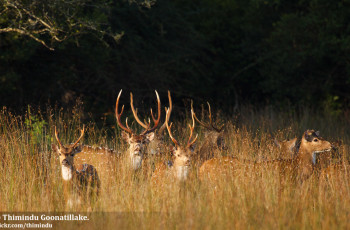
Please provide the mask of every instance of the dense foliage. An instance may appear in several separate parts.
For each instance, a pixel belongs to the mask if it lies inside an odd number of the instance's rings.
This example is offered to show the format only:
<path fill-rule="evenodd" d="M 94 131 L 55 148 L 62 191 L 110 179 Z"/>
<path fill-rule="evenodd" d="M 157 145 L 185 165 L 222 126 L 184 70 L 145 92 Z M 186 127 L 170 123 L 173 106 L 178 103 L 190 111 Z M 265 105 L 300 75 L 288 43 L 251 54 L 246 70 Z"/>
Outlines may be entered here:
<path fill-rule="evenodd" d="M 112 109 L 118 90 L 125 89 L 125 99 L 129 89 L 146 101 L 154 100 L 153 89 L 157 89 L 165 96 L 166 89 L 171 89 L 175 102 L 191 97 L 200 103 L 207 100 L 229 112 L 241 104 L 287 106 L 308 105 L 325 107 L 335 111 L 343 109 L 349 104 L 350 94 L 350 1 L 315 0 L 311 1 L 257 0 L 242 1 L 236 0 L 201 0 L 185 1 L 181 0 L 145 1 L 127 1 L 51 0 L 48 5 L 41 1 L 23 1 L 22 11 L 17 11 L 10 7 L 9 3 L 18 1 L 1 0 L 0 25 L 0 104 L 15 108 L 26 108 L 25 104 L 39 104 L 52 103 L 69 104 L 81 97 L 89 111 L 100 114 Z M 39 42 L 27 34 L 3 30 L 11 26 L 24 29 L 45 43 Z M 38 18 L 44 19 L 51 23 L 51 30 L 40 34 L 34 33 L 45 27 Z M 22 12 L 33 12 L 27 15 Z"/>

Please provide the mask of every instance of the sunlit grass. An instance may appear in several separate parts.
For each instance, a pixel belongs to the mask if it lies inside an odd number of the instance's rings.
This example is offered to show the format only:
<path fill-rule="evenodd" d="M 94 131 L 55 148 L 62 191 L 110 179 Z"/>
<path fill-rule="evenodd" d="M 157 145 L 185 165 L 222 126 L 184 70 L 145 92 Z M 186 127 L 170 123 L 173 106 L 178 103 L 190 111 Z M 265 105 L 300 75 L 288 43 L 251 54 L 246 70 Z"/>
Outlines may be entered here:
<path fill-rule="evenodd" d="M 149 175 L 141 172 L 135 174 L 126 167 L 128 158 L 122 158 L 116 166 L 115 174 L 108 179 L 108 183 L 102 185 L 103 191 L 98 201 L 93 208 L 94 212 L 107 212 L 120 213 L 119 218 L 109 214 L 98 219 L 107 226 L 152 229 L 174 228 L 221 229 L 243 228 L 264 229 L 290 228 L 295 229 L 350 228 L 350 198 L 349 175 L 342 173 L 340 175 L 327 178 L 319 178 L 316 173 L 302 185 L 288 184 L 279 198 L 279 182 L 277 172 L 265 170 L 258 176 L 251 172 L 242 172 L 235 176 L 223 179 L 215 186 L 199 181 L 197 177 L 197 169 L 193 168 L 191 177 L 184 185 L 168 181 L 159 187 L 151 185 Z M 60 131 L 60 137 L 63 143 L 69 143 L 76 139 L 83 124 L 81 119 L 83 115 L 82 111 L 76 108 L 69 112 L 61 110 L 29 111 L 24 116 L 16 116 L 4 109 L 0 113 L 0 211 L 57 212 L 66 210 L 63 196 L 61 175 L 58 158 L 51 150 L 51 144 L 56 142 L 53 134 L 55 125 Z M 350 142 L 349 117 L 334 117 L 321 114 L 312 114 L 309 110 L 296 115 L 277 113 L 269 109 L 258 111 L 243 107 L 239 119 L 226 118 L 225 139 L 229 149 L 222 155 L 230 155 L 253 160 L 274 159 L 277 155 L 273 143 L 273 138 L 284 139 L 296 136 L 300 138 L 303 132 L 309 128 L 320 130 L 323 137 L 329 141 L 342 140 L 345 145 L 338 150 L 347 158 L 349 149 L 346 145 Z M 124 155 L 127 145 L 119 138 L 121 130 L 115 129 L 111 131 L 104 127 L 98 128 L 93 122 L 85 123 L 86 133 L 82 143 L 113 148 Z M 187 140 L 189 132 L 187 124 L 191 121 L 187 118 L 174 124 L 175 136 L 182 142 Z M 205 131 L 196 125 L 195 131 L 199 133 L 198 146 L 203 140 Z M 98 222 L 90 225 L 90 229 L 99 224 Z M 74 229 L 74 224 L 68 226 Z M 29 120 L 35 124 L 28 124 Z M 77 210 L 83 212 L 88 210 Z"/>

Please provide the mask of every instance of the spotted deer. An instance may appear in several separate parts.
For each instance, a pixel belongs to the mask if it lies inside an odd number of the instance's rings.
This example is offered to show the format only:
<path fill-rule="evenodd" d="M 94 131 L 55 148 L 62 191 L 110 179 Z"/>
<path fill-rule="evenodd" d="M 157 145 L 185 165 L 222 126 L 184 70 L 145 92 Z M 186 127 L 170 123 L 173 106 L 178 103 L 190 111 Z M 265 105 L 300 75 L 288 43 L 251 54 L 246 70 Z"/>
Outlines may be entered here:
<path fill-rule="evenodd" d="M 137 110 L 134 109 L 133 102 L 133 96 L 130 92 L 130 103 L 135 119 L 145 130 L 138 134 L 132 131 L 127 122 L 128 118 L 126 118 L 126 126 L 123 125 L 121 121 L 121 116 L 124 109 L 124 105 L 123 104 L 120 114 L 118 109 L 119 105 L 119 101 L 122 91 L 122 89 L 118 95 L 116 103 L 116 107 L 115 111 L 116 115 L 117 123 L 122 130 L 123 128 L 122 137 L 129 145 L 128 151 L 130 160 L 130 164 L 131 168 L 135 171 L 141 168 L 146 149 L 148 144 L 153 140 L 155 135 L 154 132 L 158 125 L 160 120 L 161 110 L 161 105 L 158 93 L 155 91 L 157 99 L 158 107 L 158 116 L 156 120 L 151 109 L 151 114 L 154 124 L 152 128 L 150 128 L 150 121 L 146 124 L 139 119 L 137 114 Z"/>
<path fill-rule="evenodd" d="M 82 144 L 80 147 L 81 152 L 74 157 L 74 162 L 76 167 L 80 167 L 85 164 L 93 165 L 96 169 L 98 171 L 102 186 L 102 190 L 105 190 L 110 182 L 110 180 L 113 180 L 116 170 L 116 163 L 120 157 L 120 153 L 118 153 L 114 150 L 109 148 L 98 146 L 91 146 Z"/>
<path fill-rule="evenodd" d="M 81 153 L 75 157 L 75 161 L 76 165 L 89 164 L 94 165 L 97 170 L 98 171 L 103 185 L 108 184 L 110 179 L 112 178 L 111 176 L 115 174 L 117 166 L 117 162 L 120 161 L 121 154 L 112 149 L 107 148 L 98 146 L 91 146 L 83 145 Z M 131 101 L 130 102 L 133 113 L 137 121 L 140 121 L 139 117 L 137 116 L 137 112 L 133 105 L 133 96 L 131 92 L 130 97 Z M 149 140 L 151 144 L 155 138 L 152 139 L 152 134 L 148 134 L 147 137 L 150 137 Z M 123 139 L 128 139 L 127 134 L 123 133 L 122 134 Z M 147 125 L 141 122 L 142 126 L 143 127 L 147 128 Z M 170 97 L 170 92 L 169 95 Z"/>
<path fill-rule="evenodd" d="M 267 161 L 257 162 L 239 159 L 235 157 L 231 157 L 213 158 L 203 163 L 199 171 L 199 178 L 202 180 L 214 181 L 222 175 L 227 175 L 231 176 L 235 171 L 240 170 L 254 169 L 256 171 L 262 168 L 271 168 L 274 170 L 278 170 L 281 178 L 289 176 L 295 181 L 299 181 L 301 182 L 307 179 L 312 175 L 315 165 L 316 154 L 319 153 L 332 151 L 332 144 L 319 136 L 319 133 L 312 130 L 308 130 L 304 132 L 300 145 L 299 151 L 296 157 L 289 159 L 280 159 Z"/>
<path fill-rule="evenodd" d="M 81 145 L 81 152 L 74 157 L 74 162 L 77 167 L 79 167 L 85 164 L 94 165 L 99 174 L 100 179 L 101 181 L 102 189 L 103 191 L 112 179 L 113 181 L 113 175 L 115 175 L 116 169 L 116 163 L 120 157 L 120 153 L 117 153 L 115 150 L 104 147 L 97 146 Z"/>
<path fill-rule="evenodd" d="M 63 145 L 59 139 L 57 131 L 55 126 L 55 135 L 58 145 L 52 144 L 52 150 L 59 155 L 59 160 L 61 168 L 61 173 L 63 182 L 64 196 L 66 202 L 67 208 L 71 208 L 86 204 L 90 206 L 92 201 L 99 195 L 100 185 L 100 180 L 97 172 L 94 166 L 87 164 L 83 164 L 78 167 L 75 166 L 74 159 L 75 155 L 82 151 L 82 145 L 78 145 L 79 141 L 81 140 L 84 135 L 84 126 L 81 132 L 81 134 L 77 141 L 73 144 Z M 90 204 L 85 203 L 88 201 L 90 202 Z"/>
<path fill-rule="evenodd" d="M 170 111 L 166 109 L 166 127 L 168 131 L 169 136 L 174 144 L 173 152 L 173 156 L 174 160 L 172 162 L 162 163 L 164 162 L 158 164 L 153 174 L 152 175 L 151 180 L 152 184 L 159 184 L 164 183 L 167 181 L 172 181 L 183 182 L 187 180 L 189 173 L 190 169 L 191 157 L 194 153 L 195 143 L 197 139 L 198 133 L 192 141 L 193 131 L 195 126 L 194 115 L 193 111 L 191 111 L 192 115 L 192 125 L 193 126 L 189 125 L 190 131 L 190 135 L 188 141 L 186 145 L 180 145 L 178 141 L 174 138 L 171 132 L 172 123 L 168 126 Z"/>
<path fill-rule="evenodd" d="M 278 141 L 276 138 L 274 141 L 275 145 L 279 148 L 279 158 L 282 159 L 290 159 L 296 156 L 296 155 L 298 151 L 298 147 L 296 144 L 297 140 L 296 136 L 294 139 L 288 140 Z"/>
<path fill-rule="evenodd" d="M 220 156 L 222 151 L 227 149 L 224 138 L 224 124 L 220 125 L 219 127 L 214 124 L 212 120 L 211 108 L 209 102 L 206 103 L 208 104 L 209 122 L 207 123 L 199 120 L 194 112 L 193 113 L 193 115 L 195 119 L 200 125 L 206 129 L 204 139 L 196 155 L 196 160 L 199 165 L 203 162 L 217 156 Z M 191 101 L 191 106 L 192 112 L 193 110 L 193 104 Z"/>
<path fill-rule="evenodd" d="M 337 161 L 339 161 L 341 158 L 337 147 L 334 146 L 340 146 L 340 143 L 333 143 L 333 146 L 331 154 L 328 152 L 322 152 L 314 155 L 314 159 L 312 160 L 315 162 L 315 166 L 318 170 L 322 170 L 327 169 L 327 168 L 332 166 L 332 162 Z M 278 141 L 276 138 L 274 141 L 275 145 L 279 148 L 279 152 L 280 152 L 279 158 L 284 159 L 290 159 L 295 157 L 298 153 L 300 145 L 300 143 L 297 144 L 297 138 L 292 138 L 294 139 L 288 140 Z"/>

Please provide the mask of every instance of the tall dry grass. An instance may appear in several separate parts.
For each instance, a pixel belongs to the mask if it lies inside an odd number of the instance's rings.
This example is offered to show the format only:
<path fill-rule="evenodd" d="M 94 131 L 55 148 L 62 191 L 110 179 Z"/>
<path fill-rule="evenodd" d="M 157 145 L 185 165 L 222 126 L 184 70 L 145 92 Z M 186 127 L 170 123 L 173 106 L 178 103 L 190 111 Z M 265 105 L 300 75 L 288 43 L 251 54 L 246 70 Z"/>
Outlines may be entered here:
<path fill-rule="evenodd" d="M 174 228 L 199 229 L 285 229 L 328 229 L 333 228 L 350 229 L 350 199 L 349 176 L 345 173 L 327 178 L 319 177 L 316 173 L 302 184 L 287 184 L 279 200 L 279 186 L 278 173 L 273 171 L 262 171 L 260 177 L 251 172 L 245 172 L 233 177 L 222 179 L 215 187 L 201 182 L 197 178 L 197 169 L 193 167 L 191 178 L 184 184 L 179 184 L 172 181 L 167 181 L 158 189 L 150 183 L 149 174 L 131 172 L 127 166 L 127 158 L 122 158 L 116 166 L 115 175 L 111 176 L 108 184 L 102 185 L 103 191 L 98 201 L 93 208 L 95 215 L 93 220 L 84 228 L 90 229 L 98 226 L 152 229 Z M 0 113 L 0 211 L 51 212 L 66 211 L 63 196 L 61 175 L 58 158 L 51 150 L 51 144 L 55 142 L 53 131 L 55 126 L 59 127 L 61 141 L 68 143 L 76 139 L 82 126 L 81 118 L 84 114 L 78 107 L 70 111 L 48 109 L 44 111 L 28 111 L 24 116 L 13 115 L 4 108 Z M 324 138 L 331 141 L 342 140 L 345 146 L 339 149 L 346 159 L 349 155 L 347 146 L 350 140 L 349 116 L 335 116 L 323 114 L 314 114 L 306 109 L 298 114 L 278 113 L 269 108 L 258 111 L 247 107 L 242 109 L 240 115 L 235 117 L 226 117 L 226 142 L 229 149 L 222 155 L 233 155 L 247 159 L 258 160 L 271 159 L 277 156 L 273 143 L 273 137 L 283 139 L 301 135 L 307 128 L 319 129 Z M 114 130 L 115 135 L 108 137 L 106 128 L 99 128 L 92 122 L 85 124 L 87 130 L 83 143 L 92 145 L 105 146 L 116 149 L 124 155 L 127 147 L 119 137 L 119 129 Z M 191 120 L 187 118 L 180 122 L 175 122 L 174 128 L 176 137 L 181 141 L 187 139 L 189 131 L 187 125 Z M 195 131 L 199 133 L 198 146 L 204 138 L 203 130 L 197 126 Z M 71 228 L 82 227 L 79 223 L 68 223 L 65 227 Z M 87 210 L 75 210 L 83 212 Z"/>

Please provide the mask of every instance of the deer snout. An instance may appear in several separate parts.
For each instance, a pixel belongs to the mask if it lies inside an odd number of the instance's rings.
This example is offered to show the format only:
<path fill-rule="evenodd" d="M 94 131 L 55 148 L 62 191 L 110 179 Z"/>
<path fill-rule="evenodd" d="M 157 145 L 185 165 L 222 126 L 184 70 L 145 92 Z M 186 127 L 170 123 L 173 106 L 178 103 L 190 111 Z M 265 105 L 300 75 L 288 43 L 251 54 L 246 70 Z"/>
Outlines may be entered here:
<path fill-rule="evenodd" d="M 328 141 L 328 146 L 327 151 L 330 151 L 334 149 L 334 145 L 329 142 Z"/>
<path fill-rule="evenodd" d="M 63 159 L 65 160 L 62 160 L 62 165 L 65 166 L 69 166 L 70 165 L 67 159 Z"/>
<path fill-rule="evenodd" d="M 136 150 L 136 148 L 133 153 L 134 156 L 142 156 L 142 154 L 140 150 Z"/>

